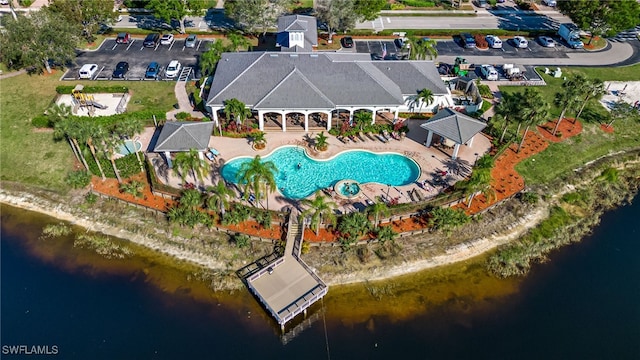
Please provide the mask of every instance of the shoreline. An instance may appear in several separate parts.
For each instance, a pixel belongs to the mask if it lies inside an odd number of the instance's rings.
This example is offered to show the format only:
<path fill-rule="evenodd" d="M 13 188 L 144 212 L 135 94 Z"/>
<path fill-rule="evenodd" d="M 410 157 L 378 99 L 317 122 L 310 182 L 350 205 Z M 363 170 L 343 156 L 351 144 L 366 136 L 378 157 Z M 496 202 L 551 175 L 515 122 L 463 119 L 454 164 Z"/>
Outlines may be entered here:
<path fill-rule="evenodd" d="M 536 226 L 546 215 L 548 206 L 539 206 L 535 211 L 524 216 L 506 233 L 479 238 L 456 245 L 446 250 L 445 254 L 417 260 L 407 261 L 401 264 L 381 267 L 364 275 L 358 272 L 351 272 L 338 275 L 320 274 L 329 286 L 344 285 L 374 281 L 385 280 L 463 261 L 479 256 L 517 238 L 531 228 Z M 26 210 L 41 213 L 86 229 L 90 231 L 101 233 L 134 243 L 170 256 L 178 260 L 187 261 L 210 270 L 220 270 L 225 268 L 223 263 L 212 259 L 208 256 L 196 253 L 165 244 L 158 240 L 128 231 L 123 229 L 74 214 L 64 209 L 64 204 L 56 204 L 51 201 L 27 192 L 10 193 L 5 189 L 0 189 L 0 203 Z"/>

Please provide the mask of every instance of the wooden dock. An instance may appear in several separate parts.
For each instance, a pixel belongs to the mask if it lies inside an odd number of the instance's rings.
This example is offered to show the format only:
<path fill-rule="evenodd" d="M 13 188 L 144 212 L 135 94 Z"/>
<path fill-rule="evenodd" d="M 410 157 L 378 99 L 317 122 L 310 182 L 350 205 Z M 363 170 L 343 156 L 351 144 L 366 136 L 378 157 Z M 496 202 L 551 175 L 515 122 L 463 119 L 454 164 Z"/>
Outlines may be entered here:
<path fill-rule="evenodd" d="M 258 271 L 252 271 L 245 279 L 248 287 L 258 298 L 269 312 L 284 329 L 285 324 L 299 314 L 305 312 L 307 308 L 327 294 L 328 286 L 299 258 L 304 234 L 303 227 L 299 224 L 297 212 L 291 212 L 289 218 L 285 250 L 283 256 L 275 259 L 264 265 Z"/>

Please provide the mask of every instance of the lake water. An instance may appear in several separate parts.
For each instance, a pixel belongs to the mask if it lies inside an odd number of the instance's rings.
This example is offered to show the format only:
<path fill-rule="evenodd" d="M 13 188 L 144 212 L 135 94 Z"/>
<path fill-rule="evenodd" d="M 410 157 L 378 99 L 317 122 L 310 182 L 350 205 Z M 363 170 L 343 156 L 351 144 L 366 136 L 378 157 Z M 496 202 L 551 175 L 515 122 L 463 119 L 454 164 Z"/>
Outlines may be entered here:
<path fill-rule="evenodd" d="M 57 345 L 60 359 L 172 359 L 195 358 L 233 359 L 394 359 L 462 359 L 640 359 L 640 230 L 640 197 L 633 204 L 605 214 L 600 226 L 582 242 L 552 254 L 551 261 L 534 267 L 531 275 L 524 279 L 498 280 L 485 275 L 480 264 L 468 263 L 379 284 L 331 289 L 324 303 L 312 308 L 310 326 L 284 345 L 277 326 L 245 290 L 232 294 L 215 294 L 207 289 L 207 284 L 165 265 L 167 260 L 160 258 L 134 258 L 126 261 L 100 259 L 90 252 L 70 248 L 68 244 L 37 240 L 43 224 L 56 222 L 50 218 L 2 206 L 1 273 L 1 345 Z M 402 282 L 416 283 L 416 289 L 403 293 Z M 374 298 L 371 287 L 379 289 L 383 294 Z M 3 354 L 1 358 L 20 358 Z"/>

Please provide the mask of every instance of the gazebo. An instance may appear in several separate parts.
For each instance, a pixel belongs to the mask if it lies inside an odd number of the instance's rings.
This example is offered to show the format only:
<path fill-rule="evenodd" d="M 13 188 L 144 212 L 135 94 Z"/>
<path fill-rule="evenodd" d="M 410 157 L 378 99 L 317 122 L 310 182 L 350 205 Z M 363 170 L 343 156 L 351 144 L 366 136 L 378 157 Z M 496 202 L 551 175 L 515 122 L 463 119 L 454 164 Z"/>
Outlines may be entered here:
<path fill-rule="evenodd" d="M 473 137 L 484 129 L 487 125 L 486 123 L 456 111 L 448 108 L 444 108 L 426 122 L 419 126 L 428 131 L 427 139 L 425 145 L 430 148 L 432 142 L 434 133 L 441 136 L 445 139 L 444 143 L 452 142 L 454 148 L 452 156 L 452 159 L 456 159 L 459 151 L 460 145 L 464 145 L 471 146 L 473 142 Z"/>
<path fill-rule="evenodd" d="M 168 167 L 172 169 L 172 165 L 170 153 L 175 152 L 187 152 L 195 148 L 199 153 L 200 159 L 204 160 L 204 152 L 209 148 L 209 142 L 214 126 L 214 122 L 210 121 L 204 122 L 175 122 L 167 121 L 164 125 L 158 137 L 153 151 L 157 153 L 163 153 L 166 159 Z"/>

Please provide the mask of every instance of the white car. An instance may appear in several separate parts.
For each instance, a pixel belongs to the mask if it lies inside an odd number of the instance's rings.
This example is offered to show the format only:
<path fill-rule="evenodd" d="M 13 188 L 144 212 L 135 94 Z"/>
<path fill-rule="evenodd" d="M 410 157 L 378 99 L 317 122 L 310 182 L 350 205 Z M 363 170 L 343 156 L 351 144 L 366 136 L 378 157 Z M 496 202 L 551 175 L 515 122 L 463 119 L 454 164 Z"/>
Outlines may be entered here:
<path fill-rule="evenodd" d="M 502 47 L 502 43 L 501 39 L 497 36 L 493 35 L 487 35 L 486 38 L 486 40 L 491 48 L 497 49 L 501 49 Z"/>
<path fill-rule="evenodd" d="M 178 75 L 180 71 L 181 67 L 181 64 L 176 60 L 172 60 L 169 64 L 166 69 L 165 73 L 166 77 L 171 78 L 172 78 Z"/>
<path fill-rule="evenodd" d="M 171 45 L 174 39 L 174 36 L 171 34 L 166 34 L 164 35 L 163 35 L 160 41 L 160 44 L 163 45 Z"/>
<path fill-rule="evenodd" d="M 527 48 L 528 46 L 528 42 L 524 37 L 520 36 L 515 36 L 513 39 L 513 41 L 516 47 L 519 48 Z"/>
<path fill-rule="evenodd" d="M 540 44 L 545 47 L 555 47 L 556 45 L 555 41 L 551 38 L 546 36 L 540 36 L 539 39 Z"/>
<path fill-rule="evenodd" d="M 495 68 L 491 65 L 486 64 L 481 66 L 481 72 L 485 79 L 491 81 L 497 81 L 499 77 L 498 73 Z"/>

